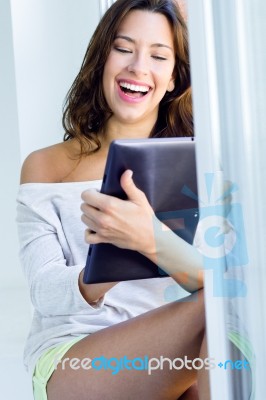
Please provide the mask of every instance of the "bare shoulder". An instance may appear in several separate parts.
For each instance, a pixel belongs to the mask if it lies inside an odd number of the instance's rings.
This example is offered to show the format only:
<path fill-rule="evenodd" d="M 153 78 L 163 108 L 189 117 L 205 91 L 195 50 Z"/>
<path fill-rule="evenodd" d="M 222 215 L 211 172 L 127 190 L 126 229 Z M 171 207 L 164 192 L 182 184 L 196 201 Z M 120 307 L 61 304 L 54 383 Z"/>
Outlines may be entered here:
<path fill-rule="evenodd" d="M 20 184 L 29 183 L 52 183 L 61 182 L 64 177 L 68 174 L 77 162 L 78 161 L 71 156 L 71 146 L 68 142 L 64 142 L 32 152 L 25 160 L 22 166 Z"/>

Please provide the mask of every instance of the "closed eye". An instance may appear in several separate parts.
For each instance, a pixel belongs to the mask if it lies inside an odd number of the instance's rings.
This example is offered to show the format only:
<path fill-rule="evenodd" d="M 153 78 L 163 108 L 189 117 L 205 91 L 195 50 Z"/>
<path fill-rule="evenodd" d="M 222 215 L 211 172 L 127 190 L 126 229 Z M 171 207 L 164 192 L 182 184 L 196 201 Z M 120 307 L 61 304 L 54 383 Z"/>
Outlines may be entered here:
<path fill-rule="evenodd" d="M 118 47 L 114 47 L 115 50 L 121 53 L 132 53 L 132 51 L 124 48 Z"/>
<path fill-rule="evenodd" d="M 167 58 L 160 56 L 154 56 L 156 55 L 152 56 L 153 59 L 154 57 L 154 59 L 159 61 L 163 61 L 167 60 Z"/>

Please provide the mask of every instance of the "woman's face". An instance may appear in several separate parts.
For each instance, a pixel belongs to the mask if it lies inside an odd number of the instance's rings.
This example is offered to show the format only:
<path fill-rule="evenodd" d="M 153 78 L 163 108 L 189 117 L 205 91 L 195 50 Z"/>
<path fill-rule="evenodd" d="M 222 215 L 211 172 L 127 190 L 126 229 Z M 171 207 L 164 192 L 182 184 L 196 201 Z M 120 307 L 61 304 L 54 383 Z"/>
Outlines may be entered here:
<path fill-rule="evenodd" d="M 104 68 L 103 79 L 103 88 L 105 97 L 108 104 L 113 113 L 111 119 L 120 123 L 133 124 L 148 120 L 152 127 L 156 121 L 158 113 L 159 104 L 166 92 L 174 90 L 174 82 L 173 73 L 175 62 L 174 46 L 172 29 L 167 19 L 164 15 L 140 10 L 133 10 L 124 18 L 120 26 Z"/>

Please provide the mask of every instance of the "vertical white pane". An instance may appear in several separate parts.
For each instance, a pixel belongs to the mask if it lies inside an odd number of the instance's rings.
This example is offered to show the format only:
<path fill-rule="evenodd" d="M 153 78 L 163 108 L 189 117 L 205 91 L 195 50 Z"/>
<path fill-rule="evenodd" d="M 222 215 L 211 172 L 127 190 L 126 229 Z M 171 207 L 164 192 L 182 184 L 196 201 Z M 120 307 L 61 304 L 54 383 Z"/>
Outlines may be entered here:
<path fill-rule="evenodd" d="M 190 51 L 195 129 L 197 140 L 197 160 L 199 195 L 202 207 L 210 208 L 210 213 L 215 214 L 212 209 L 215 205 L 215 199 L 219 198 L 221 190 L 218 184 L 210 188 L 207 182 L 213 177 L 217 182 L 221 178 L 220 168 L 220 137 L 219 133 L 220 127 L 220 116 L 217 86 L 216 60 L 213 22 L 211 1 L 197 0 L 190 0 L 188 4 L 188 14 L 190 45 Z M 218 261 L 218 269 L 206 269 L 205 293 L 206 305 L 209 357 L 214 358 L 216 366 L 219 360 L 225 360 L 227 352 L 225 336 L 225 305 L 222 297 L 213 294 L 217 291 L 217 286 L 220 280 L 216 275 L 216 271 L 223 271 L 224 267 L 222 257 Z M 229 394 L 230 390 L 228 376 L 217 367 L 211 371 L 211 390 L 212 398 L 217 400 L 230 399 Z"/>
<path fill-rule="evenodd" d="M 266 177 L 266 137 L 264 132 L 266 121 L 266 81 L 265 77 L 266 65 L 266 52 L 264 42 L 265 32 L 266 3 L 262 0 L 225 0 L 221 1 L 209 0 L 190 0 L 189 5 L 190 35 L 196 133 L 198 137 L 198 163 L 200 186 L 200 194 L 204 193 L 204 174 L 209 167 L 209 172 L 215 172 L 218 153 L 225 177 L 232 182 L 232 195 L 231 208 L 226 216 L 234 227 L 236 243 L 225 258 L 227 273 L 219 278 L 225 283 L 223 296 L 218 300 L 212 291 L 210 279 L 206 281 L 207 312 L 210 356 L 217 352 L 223 339 L 223 349 L 228 350 L 225 345 L 228 334 L 237 339 L 245 359 L 252 362 L 253 384 L 253 397 L 250 397 L 249 374 L 248 369 L 242 364 L 240 374 L 235 371 L 222 375 L 218 367 L 211 373 L 212 399 L 261 399 L 265 397 L 264 378 L 266 299 L 265 291 L 266 273 L 265 269 L 266 253 L 265 245 L 266 229 L 265 181 Z M 229 353 L 230 357 L 235 359 L 240 355 Z M 220 155 L 216 144 L 220 144 Z M 210 147 L 206 153 L 206 144 Z"/>
<path fill-rule="evenodd" d="M 100 16 L 104 16 L 103 15 L 107 10 L 116 0 L 99 0 L 100 8 Z"/>

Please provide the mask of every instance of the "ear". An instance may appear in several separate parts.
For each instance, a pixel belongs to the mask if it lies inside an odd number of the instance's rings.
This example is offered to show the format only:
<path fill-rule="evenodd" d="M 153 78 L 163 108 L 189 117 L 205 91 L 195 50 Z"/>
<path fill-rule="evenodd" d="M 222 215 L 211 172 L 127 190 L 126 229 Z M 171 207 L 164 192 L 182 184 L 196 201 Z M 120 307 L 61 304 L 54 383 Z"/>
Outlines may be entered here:
<path fill-rule="evenodd" d="M 172 78 L 169 83 L 167 89 L 168 92 L 172 92 L 174 90 L 175 86 L 175 80 L 176 79 Z"/>

